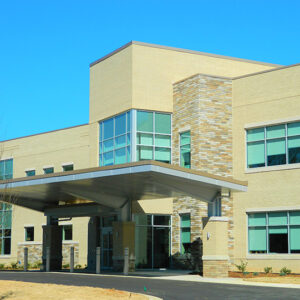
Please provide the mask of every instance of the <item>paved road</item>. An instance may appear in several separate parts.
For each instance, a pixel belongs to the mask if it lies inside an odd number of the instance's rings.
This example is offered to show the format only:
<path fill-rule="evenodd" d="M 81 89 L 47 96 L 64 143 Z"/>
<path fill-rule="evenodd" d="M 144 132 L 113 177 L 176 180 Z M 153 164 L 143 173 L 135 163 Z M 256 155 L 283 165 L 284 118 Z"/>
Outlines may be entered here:
<path fill-rule="evenodd" d="M 270 287 L 247 286 L 223 284 L 166 280 L 142 278 L 101 276 L 71 274 L 65 273 L 61 274 L 53 273 L 31 272 L 26 273 L 22 272 L 6 272 L 4 271 L 0 273 L 0 280 L 14 280 L 41 283 L 49 283 L 69 285 L 84 286 L 107 288 L 112 288 L 134 292 L 144 293 L 144 285 L 147 289 L 146 294 L 163 298 L 165 300 L 216 300 L 214 299 L 235 300 L 240 299 L 247 300 L 252 299 L 267 300 L 271 299 L 281 300 L 300 299 L 300 289 L 290 289 Z"/>

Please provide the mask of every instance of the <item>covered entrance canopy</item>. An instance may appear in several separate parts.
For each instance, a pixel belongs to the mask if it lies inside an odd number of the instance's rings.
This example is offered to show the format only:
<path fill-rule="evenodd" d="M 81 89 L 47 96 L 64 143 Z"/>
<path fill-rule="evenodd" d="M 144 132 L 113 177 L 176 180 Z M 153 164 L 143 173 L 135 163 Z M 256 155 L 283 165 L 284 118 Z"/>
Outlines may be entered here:
<path fill-rule="evenodd" d="M 224 188 L 234 191 L 247 191 L 247 183 L 232 179 L 209 174 L 155 161 L 142 161 L 119 165 L 93 168 L 21 178 L 14 179 L 9 181 L 0 181 L 0 194 L 4 195 L 6 200 L 20 206 L 43 212 L 47 215 L 54 215 L 58 217 L 69 216 L 92 216 L 107 211 L 122 208 L 130 200 L 153 199 L 158 198 L 188 196 L 207 202 L 213 201 L 216 195 Z"/>

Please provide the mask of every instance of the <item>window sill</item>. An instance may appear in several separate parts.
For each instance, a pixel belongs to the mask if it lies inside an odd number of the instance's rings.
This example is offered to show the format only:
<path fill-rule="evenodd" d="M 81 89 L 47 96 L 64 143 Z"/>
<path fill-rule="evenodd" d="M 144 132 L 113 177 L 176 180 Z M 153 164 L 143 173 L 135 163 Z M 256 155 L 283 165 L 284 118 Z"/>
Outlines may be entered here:
<path fill-rule="evenodd" d="M 11 257 L 11 253 L 10 255 L 0 255 L 0 259 L 4 259 L 9 258 Z"/>
<path fill-rule="evenodd" d="M 285 170 L 300 169 L 300 163 L 294 163 L 296 164 L 279 165 L 275 166 L 271 166 L 255 168 L 249 168 L 245 170 L 245 174 L 257 173 L 261 172 L 278 171 Z"/>
<path fill-rule="evenodd" d="M 299 260 L 300 258 L 300 254 L 296 253 L 292 253 L 290 254 L 247 254 L 246 259 L 251 260 L 283 260 L 281 259 L 288 260 Z"/>

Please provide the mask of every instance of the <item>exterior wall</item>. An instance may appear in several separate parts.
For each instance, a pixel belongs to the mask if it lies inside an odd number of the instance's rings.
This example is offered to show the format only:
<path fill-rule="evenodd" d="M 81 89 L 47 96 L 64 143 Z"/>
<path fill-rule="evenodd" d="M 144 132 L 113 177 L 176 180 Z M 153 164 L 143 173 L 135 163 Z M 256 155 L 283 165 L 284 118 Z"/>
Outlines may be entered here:
<path fill-rule="evenodd" d="M 191 168 L 222 176 L 232 176 L 232 129 L 231 95 L 232 93 L 231 80 L 198 74 L 187 79 L 174 84 L 173 132 L 173 163 L 178 165 L 180 164 L 179 133 L 189 130 L 191 131 Z"/>
<path fill-rule="evenodd" d="M 81 169 L 97 165 L 91 165 L 89 150 L 90 139 L 94 139 L 90 135 L 90 130 L 89 125 L 84 125 L 71 128 L 10 140 L 0 143 L 1 151 L 1 159 L 13 158 L 13 174 L 14 178 L 25 177 L 25 170 L 31 168 L 36 170 L 36 175 L 43 174 L 43 167 L 48 166 L 54 166 L 54 172 L 62 172 L 62 164 L 72 162 L 75 169 Z M 11 255 L 0 256 L 0 263 L 10 263 L 18 260 L 18 244 L 24 242 L 25 236 L 24 226 L 34 226 L 34 242 L 42 244 L 42 225 L 46 225 L 46 218 L 42 213 L 13 205 L 12 222 Z M 88 218 L 76 218 L 67 224 L 73 224 L 73 235 L 74 243 L 80 244 L 80 253 L 78 257 L 78 263 L 85 265 L 87 253 L 87 228 Z"/>
<path fill-rule="evenodd" d="M 32 265 L 40 263 L 42 263 L 42 243 L 40 242 L 24 242 L 22 243 L 18 243 L 17 258 L 18 263 L 19 263 L 24 266 L 24 248 L 27 247 L 28 249 L 28 262 Z M 76 266 L 79 262 L 79 244 L 80 243 L 71 241 L 72 242 L 66 241 L 64 241 L 62 247 L 63 265 L 66 264 L 70 264 L 70 249 L 73 245 L 74 249 L 74 265 Z"/>
<path fill-rule="evenodd" d="M 288 120 L 300 120 L 300 65 L 238 79 L 233 81 L 233 177 L 248 181 L 248 191 L 244 193 L 233 193 L 234 213 L 234 218 L 236 226 L 234 232 L 235 247 L 234 254 L 236 263 L 240 263 L 241 259 L 248 261 L 248 271 L 262 271 L 267 266 L 272 266 L 274 272 L 278 272 L 282 267 L 287 266 L 294 272 L 300 273 L 300 254 L 248 254 L 247 225 L 247 211 L 258 210 L 262 211 L 300 209 L 299 195 L 300 191 L 299 181 L 300 171 L 299 164 L 260 168 L 250 170 L 246 170 L 246 156 L 245 127 L 250 124 L 260 126 L 273 122 L 277 123 Z"/>
<path fill-rule="evenodd" d="M 90 71 L 90 123 L 94 123 L 131 108 L 171 112 L 173 111 L 173 95 L 172 84 L 177 81 L 197 73 L 209 74 L 219 76 L 233 77 L 271 69 L 277 66 L 275 65 L 254 62 L 204 54 L 193 52 L 175 50 L 171 48 L 150 45 L 136 42 L 134 42 L 122 50 L 91 66 Z"/>
<path fill-rule="evenodd" d="M 226 177 L 232 176 L 232 106 L 231 102 L 232 88 L 232 82 L 228 79 L 198 74 L 174 84 L 173 117 L 172 163 L 180 165 L 180 133 L 185 131 L 190 130 L 191 134 L 191 168 Z M 174 200 L 174 214 L 172 226 L 173 235 L 172 238 L 172 254 L 174 255 L 180 251 L 180 214 L 186 212 L 191 212 L 191 236 L 192 242 L 199 238 L 202 248 L 202 233 L 203 227 L 202 218 L 207 217 L 207 203 L 186 197 Z M 229 218 L 228 227 L 228 237 L 231 256 L 233 256 L 233 240 L 232 233 L 233 229 L 232 206 L 232 201 L 224 197 L 222 200 L 222 208 L 223 214 Z"/>

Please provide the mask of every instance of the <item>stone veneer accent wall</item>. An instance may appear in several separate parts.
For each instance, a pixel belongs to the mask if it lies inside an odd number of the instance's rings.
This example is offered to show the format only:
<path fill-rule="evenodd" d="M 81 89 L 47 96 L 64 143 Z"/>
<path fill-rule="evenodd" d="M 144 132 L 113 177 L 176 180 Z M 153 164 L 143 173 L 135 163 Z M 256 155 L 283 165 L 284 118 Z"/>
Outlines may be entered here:
<path fill-rule="evenodd" d="M 176 165 L 180 165 L 180 132 L 191 131 L 191 168 L 212 174 L 227 177 L 232 177 L 232 81 L 227 78 L 222 78 L 201 74 L 197 74 L 174 84 L 173 89 L 172 143 L 172 163 Z M 202 217 L 207 217 L 207 203 L 191 198 L 186 197 L 182 198 L 174 199 L 173 206 L 174 211 L 172 229 L 172 255 L 179 251 L 180 231 L 180 213 L 191 212 L 191 239 L 193 241 L 199 237 L 202 241 L 202 228 L 203 230 Z M 226 197 L 222 199 L 222 215 L 229 217 L 228 228 L 229 253 L 230 259 L 233 259 L 233 216 L 232 199 Z M 212 270 L 216 269 L 212 265 Z"/>
<path fill-rule="evenodd" d="M 24 263 L 24 247 L 28 247 L 28 261 L 30 264 L 34 264 L 42 261 L 42 243 L 40 242 L 25 242 L 21 243 L 18 243 L 17 256 L 17 261 L 21 263 L 22 266 Z M 78 242 L 74 242 L 64 241 L 63 243 L 62 252 L 63 260 L 62 264 L 69 264 L 70 262 L 70 250 L 71 246 L 74 246 L 74 265 L 78 264 L 79 260 L 79 244 Z"/>

